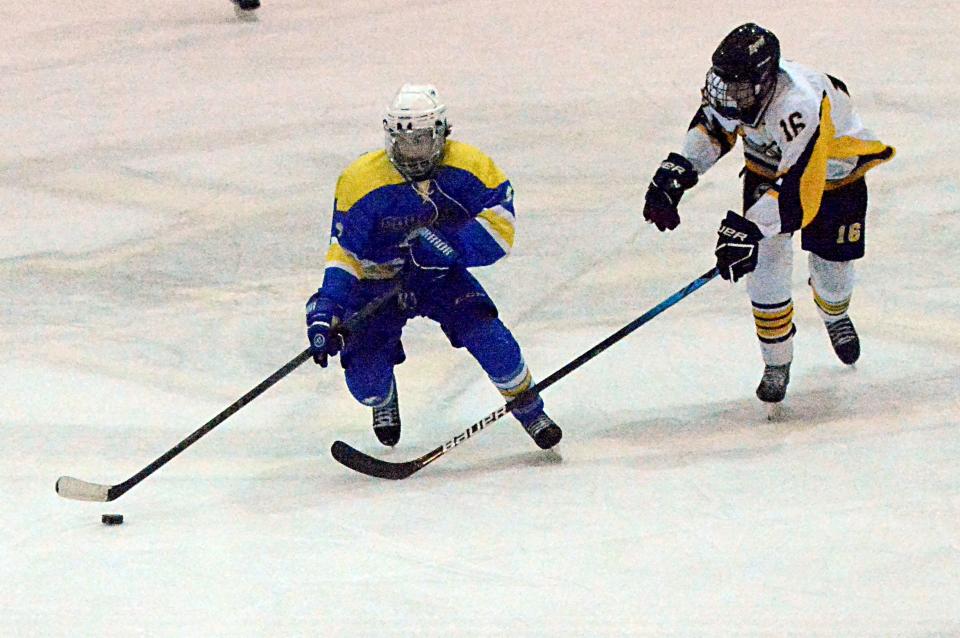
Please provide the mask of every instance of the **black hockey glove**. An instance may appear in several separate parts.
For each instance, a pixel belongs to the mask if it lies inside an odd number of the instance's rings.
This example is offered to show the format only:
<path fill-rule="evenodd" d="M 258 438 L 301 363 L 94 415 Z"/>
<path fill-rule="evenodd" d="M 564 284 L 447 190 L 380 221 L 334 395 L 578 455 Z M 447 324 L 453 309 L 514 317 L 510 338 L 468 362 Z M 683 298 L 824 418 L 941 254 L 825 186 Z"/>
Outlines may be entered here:
<path fill-rule="evenodd" d="M 755 223 L 729 210 L 726 217 L 721 223 L 718 233 L 717 246 L 715 252 L 719 274 L 723 279 L 735 282 L 756 268 L 758 257 L 758 243 L 764 236 Z"/>
<path fill-rule="evenodd" d="M 679 154 L 671 152 L 668 156 L 660 165 L 653 177 L 646 194 L 643 215 L 645 220 L 649 223 L 654 223 L 659 231 L 672 230 L 679 225 L 680 221 L 677 207 L 684 192 L 698 183 L 698 174 L 688 159 Z"/>
<path fill-rule="evenodd" d="M 343 311 L 339 305 L 325 297 L 321 289 L 314 293 L 308 301 L 306 308 L 306 318 L 308 337 L 310 347 L 315 363 L 325 368 L 328 363 L 328 356 L 336 355 L 344 345 L 342 336 L 337 330 Z"/>

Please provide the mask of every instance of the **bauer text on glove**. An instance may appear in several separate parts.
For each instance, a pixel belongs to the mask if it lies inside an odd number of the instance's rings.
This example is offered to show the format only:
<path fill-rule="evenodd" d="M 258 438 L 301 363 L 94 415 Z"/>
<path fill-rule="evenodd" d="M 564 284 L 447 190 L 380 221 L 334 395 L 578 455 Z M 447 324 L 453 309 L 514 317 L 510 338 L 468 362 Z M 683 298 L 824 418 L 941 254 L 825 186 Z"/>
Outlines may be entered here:
<path fill-rule="evenodd" d="M 718 231 L 718 239 L 715 251 L 717 266 L 720 276 L 724 279 L 735 282 L 756 268 L 758 257 L 759 242 L 764 237 L 759 228 L 752 222 L 729 210 Z"/>
<path fill-rule="evenodd" d="M 698 175 L 692 164 L 682 155 L 671 152 L 658 168 L 654 175 L 646 193 L 643 213 L 645 221 L 655 224 L 659 231 L 672 230 L 679 225 L 680 219 L 677 207 L 684 192 L 698 183 Z"/>

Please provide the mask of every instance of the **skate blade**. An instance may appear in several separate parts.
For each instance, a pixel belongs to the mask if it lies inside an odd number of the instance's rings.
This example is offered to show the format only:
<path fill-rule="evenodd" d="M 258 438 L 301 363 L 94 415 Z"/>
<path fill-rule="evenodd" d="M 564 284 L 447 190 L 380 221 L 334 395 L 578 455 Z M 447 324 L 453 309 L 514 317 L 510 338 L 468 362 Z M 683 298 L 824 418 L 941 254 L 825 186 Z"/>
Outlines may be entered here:
<path fill-rule="evenodd" d="M 558 444 L 548 449 L 543 451 L 543 457 L 546 462 L 551 464 L 560 463 L 563 461 L 563 457 L 561 453 L 560 444 Z"/>
<path fill-rule="evenodd" d="M 259 21 L 256 10 L 245 10 L 235 5 L 234 10 L 238 21 L 243 22 L 257 22 Z"/>
<path fill-rule="evenodd" d="M 767 403 L 767 420 L 771 422 L 775 422 L 783 420 L 785 417 L 785 411 L 782 402 Z"/>

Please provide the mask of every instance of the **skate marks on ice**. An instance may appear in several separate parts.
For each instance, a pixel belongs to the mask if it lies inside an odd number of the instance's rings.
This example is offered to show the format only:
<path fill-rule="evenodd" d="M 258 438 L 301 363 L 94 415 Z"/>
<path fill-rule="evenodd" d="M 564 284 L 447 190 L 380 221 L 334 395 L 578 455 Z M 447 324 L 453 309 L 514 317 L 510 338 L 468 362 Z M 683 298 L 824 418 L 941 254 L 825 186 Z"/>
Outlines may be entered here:
<path fill-rule="evenodd" d="M 232 1 L 222 0 L 223 4 L 200 2 L 187 9 L 172 7 L 167 3 L 142 4 L 135 7 L 133 16 L 105 8 L 98 12 L 82 11 L 77 16 L 59 6 L 57 11 L 42 15 L 34 11 L 31 17 L 37 20 L 14 20 L 15 29 L 9 35 L 8 44 L 12 52 L 6 64 L 20 73 L 30 73 L 89 68 L 96 69 L 112 60 L 139 60 L 146 55 L 156 59 L 169 55 L 180 61 L 193 52 L 201 53 L 210 48 L 220 48 L 222 59 L 229 60 L 230 45 L 254 41 L 264 29 L 255 27 L 259 22 L 259 10 L 240 11 Z M 273 18 L 272 33 L 289 29 L 298 22 L 289 10 L 272 13 Z M 191 59 L 179 63 L 192 71 L 217 64 L 207 59 L 201 61 Z M 360 19 L 363 14 L 351 10 L 351 18 Z M 325 8 L 320 8 L 325 16 L 333 13 Z"/>

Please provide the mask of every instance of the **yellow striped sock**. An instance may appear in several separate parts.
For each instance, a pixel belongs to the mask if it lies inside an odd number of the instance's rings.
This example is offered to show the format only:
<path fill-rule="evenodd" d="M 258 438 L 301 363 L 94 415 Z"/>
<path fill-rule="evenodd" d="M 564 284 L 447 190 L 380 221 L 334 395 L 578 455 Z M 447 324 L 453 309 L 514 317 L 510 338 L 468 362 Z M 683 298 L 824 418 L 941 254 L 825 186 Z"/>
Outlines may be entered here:
<path fill-rule="evenodd" d="M 776 343 L 784 341 L 792 336 L 795 332 L 795 327 L 793 322 L 794 310 L 792 299 L 778 304 L 753 304 L 753 311 L 757 334 L 760 341 L 766 343 Z"/>
<path fill-rule="evenodd" d="M 817 293 L 816 289 L 813 289 L 814 300 L 818 308 L 825 314 L 831 317 L 839 317 L 846 313 L 850 304 L 851 296 L 838 302 L 830 302 L 824 299 Z"/>

